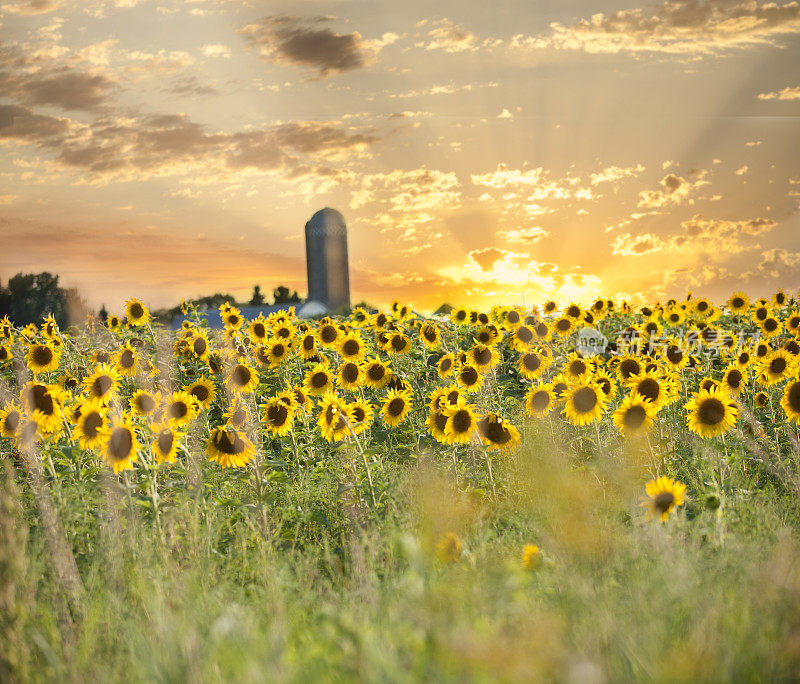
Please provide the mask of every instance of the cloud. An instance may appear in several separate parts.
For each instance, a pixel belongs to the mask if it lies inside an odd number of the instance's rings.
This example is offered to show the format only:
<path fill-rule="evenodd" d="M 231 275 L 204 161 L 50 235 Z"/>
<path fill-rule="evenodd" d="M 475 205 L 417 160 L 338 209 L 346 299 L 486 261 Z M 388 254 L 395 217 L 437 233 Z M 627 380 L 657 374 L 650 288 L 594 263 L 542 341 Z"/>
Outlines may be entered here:
<path fill-rule="evenodd" d="M 645 167 L 639 163 L 636 167 L 628 167 L 610 166 L 597 173 L 590 174 L 590 183 L 592 186 L 607 182 L 615 182 L 624 178 L 631 177 L 636 177 L 645 171 Z"/>
<path fill-rule="evenodd" d="M 0 8 L 4 12 L 12 14 L 31 15 L 47 13 L 58 9 L 62 3 L 56 0 L 17 0 L 19 1 L 8 3 L 4 3 Z"/>
<path fill-rule="evenodd" d="M 642 256 L 658 252 L 665 249 L 666 243 L 659 237 L 652 233 L 645 233 L 634 235 L 628 233 L 624 233 L 617 236 L 612 244 L 612 252 L 614 255 L 627 256 Z"/>
<path fill-rule="evenodd" d="M 653 10 L 638 8 L 620 10 L 607 15 L 602 13 L 595 14 L 570 26 L 552 22 L 550 35 L 526 36 L 518 33 L 511 41 L 512 47 L 534 49 L 553 47 L 559 49 L 582 50 L 590 53 L 651 52 L 696 56 L 759 45 L 777 45 L 779 37 L 800 33 L 800 4 L 793 2 L 781 4 L 774 2 L 758 4 L 753 0 L 665 0 Z"/>
<path fill-rule="evenodd" d="M 502 44 L 502 40 L 486 38 L 482 41 L 470 31 L 456 25 L 449 19 L 445 18 L 438 21 L 434 27 L 427 34 L 429 38 L 428 42 L 424 41 L 414 44 L 418 47 L 423 47 L 427 50 L 440 50 L 451 53 L 475 51 L 483 47 L 492 47 Z"/>
<path fill-rule="evenodd" d="M 264 16 L 256 23 L 246 25 L 238 31 L 255 50 L 264 58 L 277 63 L 315 69 L 319 78 L 324 78 L 349 70 L 365 67 L 383 46 L 390 44 L 396 40 L 397 34 L 385 33 L 379 41 L 364 41 L 360 33 L 338 34 L 326 26 L 335 17 L 323 16 L 305 18 L 282 15 Z"/>
<path fill-rule="evenodd" d="M 183 96 L 200 96 L 216 94 L 220 92 L 215 86 L 202 83 L 196 76 L 184 76 L 173 79 L 169 85 L 162 88 L 161 91 Z"/>
<path fill-rule="evenodd" d="M 538 226 L 533 226 L 528 228 L 517 227 L 513 229 L 502 231 L 498 231 L 497 236 L 500 239 L 510 243 L 525 244 L 533 244 L 548 236 L 549 232 Z"/>
<path fill-rule="evenodd" d="M 202 46 L 201 51 L 205 57 L 219 57 L 227 59 L 230 59 L 231 53 L 230 47 L 220 44 L 207 44 Z"/>
<path fill-rule="evenodd" d="M 33 51 L 25 51 L 16 45 L 0 45 L 0 91 L 5 96 L 27 106 L 53 106 L 68 110 L 78 110 L 95 111 L 101 109 L 106 102 L 115 83 L 102 73 L 79 71 L 63 65 L 43 54 L 38 54 Z"/>
<path fill-rule="evenodd" d="M 246 170 L 265 171 L 290 169 L 300 163 L 299 157 L 313 157 L 316 162 L 325 159 L 339 159 L 361 152 L 379 138 L 371 133 L 355 132 L 332 123 L 310 121 L 279 124 L 259 129 L 228 133 L 212 131 L 183 114 L 155 115 L 123 118 L 100 117 L 90 125 L 77 125 L 66 119 L 37 115 L 29 109 L 13 106 L 0 106 L 0 139 L 13 139 L 53 151 L 55 164 L 82 171 L 89 182 L 139 179 L 156 176 L 192 174 L 196 177 Z"/>
<path fill-rule="evenodd" d="M 747 165 L 743 165 L 743 166 L 735 170 L 734 173 L 735 175 L 740 176 L 745 175 L 748 171 L 749 167 Z"/>
<path fill-rule="evenodd" d="M 486 248 L 470 251 L 468 255 L 483 271 L 490 271 L 495 264 L 511 252 L 493 247 Z"/>
<path fill-rule="evenodd" d="M 796 269 L 800 262 L 800 252 L 790 252 L 783 248 L 774 248 L 761 252 L 762 259 L 758 267 L 759 271 L 765 272 L 775 279 L 783 274 L 789 274 L 796 275 Z"/>
<path fill-rule="evenodd" d="M 763 100 L 770 100 L 774 99 L 781 100 L 791 100 L 800 99 L 800 86 L 787 86 L 781 90 L 765 93 L 761 93 L 758 95 L 758 99 Z"/>
<path fill-rule="evenodd" d="M 503 108 L 503 109 L 500 114 L 497 115 L 497 118 L 504 119 L 512 119 L 513 115 L 507 108 Z"/>
<path fill-rule="evenodd" d="M 705 180 L 708 171 L 702 170 L 695 170 L 689 174 L 696 176 L 696 180 L 688 180 L 675 174 L 669 174 L 663 177 L 659 183 L 662 188 L 661 190 L 644 190 L 639 193 L 638 207 L 651 209 L 664 207 L 672 204 L 679 205 L 688 200 L 688 204 L 693 204 L 694 200 L 690 198 L 691 193 L 697 188 L 711 183 Z"/>
<path fill-rule="evenodd" d="M 349 206 L 354 209 L 373 202 L 389 203 L 389 211 L 410 213 L 417 212 L 428 212 L 447 206 L 458 206 L 461 197 L 460 184 L 455 173 L 422 167 L 416 169 L 406 170 L 396 169 L 388 173 L 365 174 L 360 179 L 360 188 L 353 192 Z"/>

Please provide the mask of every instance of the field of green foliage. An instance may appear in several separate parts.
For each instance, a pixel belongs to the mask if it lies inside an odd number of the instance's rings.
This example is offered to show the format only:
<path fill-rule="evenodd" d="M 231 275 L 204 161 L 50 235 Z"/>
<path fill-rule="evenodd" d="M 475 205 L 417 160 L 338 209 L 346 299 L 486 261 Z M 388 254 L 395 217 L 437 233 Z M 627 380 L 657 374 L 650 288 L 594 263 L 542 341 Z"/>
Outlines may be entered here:
<path fill-rule="evenodd" d="M 231 306 L 222 307 L 223 329 L 209 329 L 202 313 L 188 305 L 182 326 L 172 331 L 152 322 L 144 302 L 132 299 L 120 314 L 60 331 L 52 318 L 24 328 L 0 320 L 0 681 L 516 681 L 599 682 L 796 681 L 800 670 L 800 334 L 796 299 L 781 292 L 756 302 L 737 292 L 722 306 L 694 297 L 636 308 L 604 299 L 582 306 L 497 307 L 485 312 L 456 309 L 447 317 L 425 317 L 397 303 L 382 313 L 357 309 L 349 316 L 300 321 L 291 310 L 248 322 Z"/>

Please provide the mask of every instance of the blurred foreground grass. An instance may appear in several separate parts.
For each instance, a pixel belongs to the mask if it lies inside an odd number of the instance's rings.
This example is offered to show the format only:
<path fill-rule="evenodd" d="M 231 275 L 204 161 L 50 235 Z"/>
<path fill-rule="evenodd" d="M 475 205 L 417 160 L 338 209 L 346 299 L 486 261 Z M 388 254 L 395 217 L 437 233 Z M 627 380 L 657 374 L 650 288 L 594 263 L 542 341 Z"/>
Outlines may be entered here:
<path fill-rule="evenodd" d="M 76 595 L 66 592 L 29 483 L 17 458 L 3 454 L 0 499 L 0 678 L 4 681 L 369 681 L 792 681 L 800 674 L 800 551 L 797 536 L 800 508 L 794 486 L 761 468 L 735 438 L 713 447 L 696 440 L 694 450 L 672 462 L 646 442 L 572 443 L 575 432 L 545 421 L 527 425 L 521 449 L 494 459 L 496 492 L 467 487 L 444 455 L 386 453 L 372 463 L 373 476 L 384 488 L 381 506 L 371 506 L 359 455 L 346 445 L 319 462 L 308 452 L 304 466 L 290 473 L 265 470 L 259 487 L 249 469 L 223 480 L 216 465 L 199 458 L 202 478 L 189 478 L 177 463 L 156 521 L 146 500 L 104 469 L 82 479 L 72 476 L 46 480 L 60 532 L 72 550 L 83 586 Z M 643 477 L 661 469 L 686 481 L 694 497 L 664 524 L 649 521 L 640 505 Z M 437 543 L 451 532 L 462 546 L 457 562 L 443 562 L 436 553 Z M 534 569 L 522 568 L 522 549 L 528 543 L 539 545 L 540 561 Z"/>

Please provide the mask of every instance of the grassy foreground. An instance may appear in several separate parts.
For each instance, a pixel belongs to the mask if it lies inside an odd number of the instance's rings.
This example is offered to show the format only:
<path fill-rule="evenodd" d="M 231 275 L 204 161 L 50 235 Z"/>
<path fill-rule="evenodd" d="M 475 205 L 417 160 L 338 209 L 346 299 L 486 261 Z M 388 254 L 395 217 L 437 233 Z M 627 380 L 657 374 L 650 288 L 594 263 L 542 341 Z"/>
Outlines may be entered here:
<path fill-rule="evenodd" d="M 524 423 L 522 447 L 493 461 L 496 493 L 468 486 L 443 454 L 382 452 L 370 456 L 372 476 L 384 488 L 373 506 L 359 453 L 346 444 L 320 462 L 307 452 L 294 469 L 244 469 L 234 478 L 203 458 L 170 469 L 158 520 L 142 492 L 100 464 L 54 479 L 34 462 L 5 451 L 0 474 L 0 678 L 4 681 L 68 680 L 183 681 L 422 681 L 791 681 L 800 673 L 800 548 L 798 542 L 797 455 L 764 440 L 755 445 L 743 433 L 714 444 L 688 435 L 667 464 L 656 439 L 635 444 L 598 431 L 599 445 L 564 423 Z M 643 477 L 665 470 L 682 479 L 693 493 L 714 490 L 706 499 L 695 495 L 666 523 L 649 522 L 641 506 Z M 448 531 L 456 534 L 463 548 L 457 561 L 445 563 L 435 545 Z M 537 568 L 522 568 L 522 548 L 532 542 L 541 551 Z M 58 538 L 71 553 L 58 553 Z"/>

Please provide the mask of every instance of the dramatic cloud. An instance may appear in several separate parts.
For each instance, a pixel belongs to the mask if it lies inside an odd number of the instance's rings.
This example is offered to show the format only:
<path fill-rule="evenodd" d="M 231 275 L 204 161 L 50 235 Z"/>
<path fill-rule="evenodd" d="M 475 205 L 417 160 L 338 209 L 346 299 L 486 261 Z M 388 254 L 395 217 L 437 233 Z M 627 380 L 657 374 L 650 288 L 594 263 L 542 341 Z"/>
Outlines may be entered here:
<path fill-rule="evenodd" d="M 765 93 L 761 93 L 758 95 L 758 99 L 763 100 L 771 100 L 775 99 L 780 100 L 791 100 L 800 99 L 800 86 L 787 86 L 781 90 Z"/>
<path fill-rule="evenodd" d="M 479 265 L 482 270 L 486 271 L 490 271 L 495 264 L 509 254 L 508 251 L 492 247 L 482 249 L 469 252 L 469 256 L 473 261 Z"/>
<path fill-rule="evenodd" d="M 145 116 L 137 118 L 100 118 L 90 126 L 78 126 L 66 120 L 37 115 L 25 108 L 3 105 L 0 109 L 0 138 L 15 139 L 57 152 L 55 159 L 61 165 L 78 169 L 102 180 L 127 180 L 151 176 L 178 175 L 194 172 L 217 173 L 234 170 L 251 169 L 262 171 L 294 166 L 298 161 L 296 155 L 312 155 L 317 159 L 336 159 L 349 152 L 361 150 L 379 139 L 374 135 L 349 131 L 343 127 L 321 122 L 293 122 L 256 130 L 231 133 L 212 132 L 182 114 Z"/>
<path fill-rule="evenodd" d="M 517 34 L 511 41 L 512 47 L 574 49 L 592 53 L 647 52 L 658 52 L 682 55 L 703 55 L 728 49 L 762 45 L 777 45 L 779 38 L 800 32 L 800 4 L 793 2 L 781 4 L 770 2 L 759 4 L 753 0 L 666 0 L 653 11 L 639 8 L 621 10 L 608 15 L 599 13 L 570 26 L 552 22 L 550 35 L 528 36 Z"/>
<path fill-rule="evenodd" d="M 761 252 L 762 259 L 758 267 L 759 270 L 766 273 L 772 277 L 777 278 L 783 275 L 796 274 L 797 265 L 800 265 L 800 252 L 791 252 L 782 248 L 774 248 Z"/>
<path fill-rule="evenodd" d="M 15 45 L 0 45 L 0 92 L 7 97 L 29 106 L 53 106 L 68 110 L 98 110 L 107 101 L 110 90 L 116 85 L 102 73 L 97 73 L 78 71 L 60 64 L 55 60 L 43 55 L 30 53 Z"/>
<path fill-rule="evenodd" d="M 252 47 L 264 58 L 277 63 L 316 69 L 319 79 L 345 71 L 365 67 L 383 47 L 396 41 L 399 35 L 393 33 L 384 33 L 380 40 L 365 41 L 359 33 L 339 34 L 326 26 L 335 18 L 324 16 L 305 18 L 282 15 L 265 16 L 256 23 L 243 26 L 239 32 Z"/>

